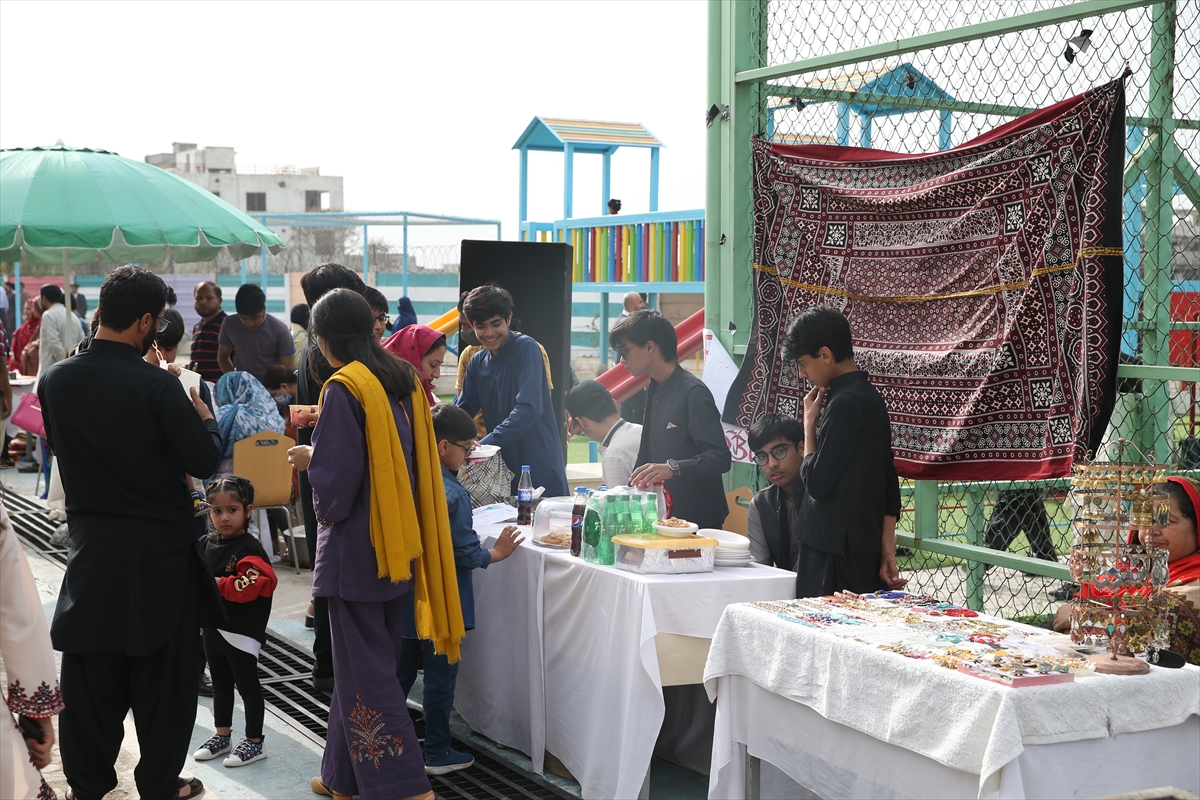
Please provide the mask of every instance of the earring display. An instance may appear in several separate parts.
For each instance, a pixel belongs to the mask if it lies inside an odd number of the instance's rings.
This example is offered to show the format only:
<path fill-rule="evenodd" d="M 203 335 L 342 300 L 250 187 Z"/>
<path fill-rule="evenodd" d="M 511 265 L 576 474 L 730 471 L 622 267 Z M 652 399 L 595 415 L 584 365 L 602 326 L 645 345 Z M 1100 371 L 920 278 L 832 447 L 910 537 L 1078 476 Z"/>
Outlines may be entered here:
<path fill-rule="evenodd" d="M 1168 500 L 1165 491 L 1168 466 L 1140 461 L 1126 462 L 1126 455 L 1132 452 L 1144 458 L 1132 443 L 1122 439 L 1117 442 L 1117 461 L 1094 461 L 1074 464 L 1071 483 L 1074 541 L 1067 563 L 1073 580 L 1082 585 L 1071 609 L 1071 639 L 1075 644 L 1106 647 L 1108 654 L 1091 657 L 1097 672 L 1116 674 L 1145 674 L 1149 666 L 1131 656 L 1153 647 L 1165 647 L 1167 636 L 1162 589 L 1167 581 L 1168 550 L 1142 545 L 1143 536 L 1167 524 Z"/>

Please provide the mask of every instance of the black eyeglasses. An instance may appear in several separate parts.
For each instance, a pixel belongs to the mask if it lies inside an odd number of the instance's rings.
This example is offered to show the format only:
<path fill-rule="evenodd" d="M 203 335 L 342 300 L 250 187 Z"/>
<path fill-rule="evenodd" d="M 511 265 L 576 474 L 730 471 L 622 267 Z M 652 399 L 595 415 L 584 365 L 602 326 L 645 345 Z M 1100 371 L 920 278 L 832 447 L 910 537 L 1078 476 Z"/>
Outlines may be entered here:
<path fill-rule="evenodd" d="M 753 453 L 753 460 L 757 465 L 762 466 L 766 465 L 770 457 L 774 458 L 778 461 L 786 457 L 789 448 L 795 446 L 793 443 L 783 443 L 772 448 L 769 452 L 763 451 L 757 451 Z"/>
<path fill-rule="evenodd" d="M 389 324 L 390 320 L 390 316 L 386 314 L 383 314 L 375 316 L 375 321 L 385 326 Z"/>
<path fill-rule="evenodd" d="M 616 348 L 617 353 L 622 360 L 625 359 L 628 354 L 635 347 L 639 347 L 636 345 L 628 344 L 621 347 Z"/>
<path fill-rule="evenodd" d="M 473 442 L 467 444 L 463 444 L 456 442 L 449 441 L 449 443 L 463 449 L 464 455 L 469 457 L 476 447 L 476 444 Z"/>
<path fill-rule="evenodd" d="M 156 316 L 157 320 L 157 332 L 162 333 L 166 331 L 170 325 L 170 321 L 164 316 Z"/>

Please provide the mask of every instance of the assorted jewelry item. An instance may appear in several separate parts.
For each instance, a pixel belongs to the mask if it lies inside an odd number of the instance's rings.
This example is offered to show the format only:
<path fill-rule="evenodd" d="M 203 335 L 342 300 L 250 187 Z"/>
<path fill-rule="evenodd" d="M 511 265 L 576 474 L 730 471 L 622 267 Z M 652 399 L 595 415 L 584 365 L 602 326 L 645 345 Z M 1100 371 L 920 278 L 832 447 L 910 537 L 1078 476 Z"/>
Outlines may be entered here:
<path fill-rule="evenodd" d="M 1038 639 L 1052 635 L 1048 631 L 1019 623 L 983 617 L 973 611 L 942 602 L 933 597 L 902 592 L 881 592 L 863 595 L 843 591 L 831 596 L 747 604 L 783 620 L 820 630 L 825 634 L 845 638 L 903 657 L 929 661 L 942 667 L 1013 687 L 1071 681 L 1076 673 L 1092 673 L 1092 665 Z"/>
<path fill-rule="evenodd" d="M 1168 523 L 1168 501 L 1165 492 L 1167 466 L 1144 461 L 1126 462 L 1128 451 L 1145 458 L 1131 442 L 1121 439 L 1116 444 L 1116 460 L 1075 463 L 1071 484 L 1074 542 L 1068 561 L 1072 579 L 1082 586 L 1071 607 L 1071 639 L 1075 644 L 1104 647 L 1108 655 L 1093 656 L 1098 673 L 1141 674 L 1149 671 L 1145 663 L 1130 655 L 1166 646 L 1167 631 L 1162 611 L 1166 603 L 1161 591 L 1167 580 L 1167 550 L 1141 544 L 1139 533 L 1163 527 Z"/>

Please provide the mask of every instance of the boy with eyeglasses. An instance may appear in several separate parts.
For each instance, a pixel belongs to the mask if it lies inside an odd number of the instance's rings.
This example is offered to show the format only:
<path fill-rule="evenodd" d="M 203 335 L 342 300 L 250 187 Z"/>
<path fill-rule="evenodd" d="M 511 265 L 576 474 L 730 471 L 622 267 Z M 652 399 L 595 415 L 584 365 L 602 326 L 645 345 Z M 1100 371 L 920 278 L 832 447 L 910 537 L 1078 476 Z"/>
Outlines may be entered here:
<path fill-rule="evenodd" d="M 505 526 L 492 549 L 483 548 L 473 527 L 472 502 L 468 492 L 457 479 L 458 471 L 475 447 L 475 422 L 469 414 L 451 403 L 438 403 L 431 411 L 447 502 L 459 594 L 465 631 L 473 630 L 475 624 L 471 570 L 498 563 L 511 555 L 524 540 L 515 526 Z M 425 735 L 423 744 L 426 774 L 440 775 L 470 767 L 475 762 L 472 756 L 452 749 L 450 718 L 459 663 L 450 664 L 445 654 L 436 654 L 432 641 L 418 639 L 410 593 L 405 608 L 404 629 L 397 675 L 406 697 L 413 685 L 423 656 Z"/>
<path fill-rule="evenodd" d="M 798 552 L 796 500 L 803 496 L 803 484 L 799 481 L 804 452 L 804 431 L 802 423 L 793 417 L 766 414 L 754 422 L 749 431 L 748 440 L 756 464 L 771 486 L 756 493 L 751 502 L 748 515 L 748 532 L 751 554 L 756 562 L 792 571 L 796 570 L 795 558 Z"/>
<path fill-rule="evenodd" d="M 661 313 L 647 308 L 632 313 L 611 330 L 609 343 L 620 355 L 622 361 L 634 376 L 650 375 L 637 465 L 630 477 L 630 485 L 646 490 L 662 483 L 670 498 L 672 515 L 706 528 L 720 528 L 729 512 L 721 475 L 729 471 L 732 461 L 713 395 L 704 382 L 678 364 L 677 339 L 674 327 Z"/>

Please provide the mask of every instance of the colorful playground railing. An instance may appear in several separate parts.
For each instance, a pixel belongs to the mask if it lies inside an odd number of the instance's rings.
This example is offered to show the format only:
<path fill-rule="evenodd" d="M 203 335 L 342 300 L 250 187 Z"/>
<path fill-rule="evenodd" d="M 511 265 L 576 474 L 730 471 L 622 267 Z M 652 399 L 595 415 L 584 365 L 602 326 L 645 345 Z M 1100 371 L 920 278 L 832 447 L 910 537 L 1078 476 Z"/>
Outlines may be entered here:
<path fill-rule="evenodd" d="M 521 227 L 522 241 L 558 241 L 572 244 L 574 251 L 574 283 L 648 282 L 691 282 L 704 280 L 704 210 L 659 212 L 562 220 L 552 223 L 525 222 Z"/>

